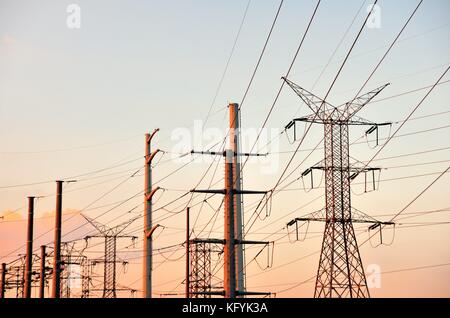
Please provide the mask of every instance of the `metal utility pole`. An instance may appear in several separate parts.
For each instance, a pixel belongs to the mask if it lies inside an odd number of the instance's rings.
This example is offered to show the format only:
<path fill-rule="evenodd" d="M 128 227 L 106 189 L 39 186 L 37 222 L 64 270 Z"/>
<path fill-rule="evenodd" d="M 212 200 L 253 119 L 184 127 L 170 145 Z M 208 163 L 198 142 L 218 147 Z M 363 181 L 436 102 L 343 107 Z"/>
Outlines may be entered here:
<path fill-rule="evenodd" d="M 44 245 L 43 244 L 40 248 L 40 274 L 39 293 L 39 298 L 44 298 L 45 296 L 45 288 L 46 272 L 45 274 L 46 268 L 45 264 L 46 262 L 46 246 Z"/>
<path fill-rule="evenodd" d="M 33 243 L 33 235 L 34 213 L 34 201 L 35 197 L 30 196 L 28 199 L 28 204 L 27 239 L 26 251 L 25 274 L 24 298 L 31 298 L 32 273 Z"/>
<path fill-rule="evenodd" d="M 243 240 L 243 221 L 242 198 L 241 194 L 238 192 L 242 189 L 241 166 L 240 156 L 233 156 L 232 160 L 233 178 L 233 186 L 237 191 L 234 198 L 234 227 L 235 237 L 238 241 Z M 240 113 L 239 106 L 237 103 L 229 104 L 230 136 L 230 149 L 235 153 L 240 153 Z M 240 244 L 235 245 L 236 269 L 236 290 L 239 292 L 245 292 L 245 280 L 244 278 L 245 274 L 244 261 L 245 263 L 244 254 L 244 245 Z"/>
<path fill-rule="evenodd" d="M 295 119 L 288 124 L 286 128 L 292 127 L 296 121 L 322 124 L 324 128 L 324 160 L 303 172 L 302 177 L 310 173 L 315 169 L 323 170 L 325 174 L 325 209 L 312 213 L 308 217 L 297 218 L 287 224 L 297 226 L 297 221 L 320 221 L 325 222 L 325 228 L 315 288 L 315 297 L 324 298 L 340 297 L 361 298 L 370 297 L 365 275 L 354 230 L 353 223 L 389 224 L 380 222 L 351 207 L 351 197 L 350 182 L 360 173 L 372 172 L 380 168 L 368 168 L 364 166 L 351 165 L 349 158 L 349 125 L 366 125 L 373 126 L 366 133 L 376 130 L 379 126 L 391 124 L 387 123 L 376 124 L 354 115 L 366 105 L 389 84 L 384 85 L 338 107 L 332 105 L 285 78 L 282 78 L 314 113 L 311 115 Z"/>
<path fill-rule="evenodd" d="M 189 290 L 190 288 L 190 268 L 189 264 L 190 246 L 190 209 L 191 208 L 187 207 L 186 212 L 186 243 L 185 241 L 186 247 L 186 268 L 185 289 L 185 296 L 186 298 L 190 298 Z"/>
<path fill-rule="evenodd" d="M 62 191 L 63 181 L 56 181 L 57 186 L 56 201 L 55 222 L 54 245 L 53 271 L 52 280 L 52 298 L 60 298 L 60 290 L 61 254 L 61 231 L 62 209 Z"/>
<path fill-rule="evenodd" d="M 233 162 L 234 152 L 230 150 L 226 151 L 225 176 L 225 193 L 224 234 L 225 238 L 224 257 L 224 280 L 225 298 L 236 298 L 236 257 L 235 253 L 236 249 L 235 224 L 235 204 L 233 172 Z"/>
<path fill-rule="evenodd" d="M 221 154 L 225 157 L 225 189 L 217 190 L 198 190 L 194 189 L 190 192 L 197 193 L 210 193 L 225 194 L 224 227 L 224 240 L 212 239 L 195 239 L 190 241 L 197 243 L 205 243 L 224 244 L 224 288 L 223 292 L 198 292 L 198 294 L 209 295 L 222 295 L 226 298 L 236 298 L 237 296 L 254 295 L 267 295 L 271 293 L 249 292 L 241 292 L 236 290 L 237 283 L 236 274 L 236 258 L 235 253 L 237 245 L 246 244 L 261 244 L 268 245 L 270 242 L 238 240 L 235 237 L 235 210 L 234 206 L 236 193 L 243 194 L 267 194 L 267 191 L 237 190 L 234 188 L 233 167 L 233 156 L 239 155 L 228 149 Z M 210 154 L 216 155 L 216 152 L 193 152 L 191 153 Z M 253 155 L 251 154 L 244 154 L 247 156 Z"/>
<path fill-rule="evenodd" d="M 0 298 L 5 298 L 6 286 L 6 263 L 2 263 L 1 277 L 0 294 Z"/>
<path fill-rule="evenodd" d="M 151 153 L 151 140 L 159 129 L 155 129 L 152 134 L 145 134 L 145 163 L 144 208 L 144 224 L 143 261 L 143 298 L 152 298 L 152 259 L 153 247 L 152 236 L 147 234 L 152 230 L 152 198 L 153 194 L 152 183 L 152 170 L 151 163 L 153 158 L 159 151 L 158 149 Z"/>

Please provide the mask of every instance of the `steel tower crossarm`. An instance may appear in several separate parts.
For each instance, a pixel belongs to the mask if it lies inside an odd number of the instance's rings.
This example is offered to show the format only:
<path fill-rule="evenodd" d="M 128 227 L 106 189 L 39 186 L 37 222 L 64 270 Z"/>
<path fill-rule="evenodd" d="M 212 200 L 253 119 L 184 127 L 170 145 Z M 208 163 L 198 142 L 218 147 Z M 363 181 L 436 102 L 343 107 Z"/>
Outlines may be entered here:
<path fill-rule="evenodd" d="M 296 84 L 284 77 L 281 77 L 294 91 L 312 111 L 316 114 L 320 114 L 321 111 L 326 110 L 335 109 L 335 107 L 324 100 L 305 89 Z M 324 119 L 323 117 L 319 119 Z"/>
<path fill-rule="evenodd" d="M 366 105 L 376 96 L 383 90 L 391 83 L 387 83 L 369 92 L 364 94 L 357 97 L 351 101 L 346 103 L 342 106 L 337 107 L 341 110 L 343 107 L 343 111 L 341 111 L 341 115 L 340 119 L 347 121 L 349 120 Z"/>

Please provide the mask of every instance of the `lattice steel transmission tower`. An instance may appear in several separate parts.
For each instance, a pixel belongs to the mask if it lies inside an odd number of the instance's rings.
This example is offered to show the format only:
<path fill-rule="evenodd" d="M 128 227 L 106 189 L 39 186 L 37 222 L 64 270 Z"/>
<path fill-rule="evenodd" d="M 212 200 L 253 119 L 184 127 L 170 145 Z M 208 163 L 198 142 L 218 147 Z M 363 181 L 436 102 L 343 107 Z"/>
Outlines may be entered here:
<path fill-rule="evenodd" d="M 315 169 L 323 170 L 325 175 L 325 209 L 315 212 L 304 218 L 298 218 L 288 223 L 288 226 L 297 225 L 297 221 L 320 221 L 325 222 L 325 227 L 319 264 L 315 287 L 315 297 L 341 297 L 362 298 L 370 296 L 354 230 L 353 223 L 372 223 L 372 228 L 390 222 L 380 222 L 351 207 L 350 183 L 360 173 L 374 172 L 380 168 L 370 168 L 362 164 L 350 165 L 349 144 L 349 125 L 368 125 L 372 127 L 365 133 L 378 132 L 378 126 L 389 125 L 391 123 L 372 123 L 355 115 L 389 84 L 384 85 L 340 106 L 336 107 L 287 79 L 283 79 L 312 111 L 312 115 L 294 119 L 287 125 L 286 130 L 295 125 L 296 121 L 315 123 L 324 125 L 324 160 L 303 172 L 302 177 L 310 173 Z"/>
<path fill-rule="evenodd" d="M 121 235 L 121 233 L 139 217 L 136 217 L 129 220 L 112 228 L 110 228 L 84 215 L 82 216 L 100 233 L 97 235 L 90 235 L 85 237 L 86 240 L 95 237 L 100 237 L 104 239 L 105 251 L 103 259 L 96 261 L 104 264 L 103 283 L 103 298 L 117 298 L 116 291 L 118 290 L 116 287 L 116 264 L 121 261 L 117 259 L 117 239 L 130 238 L 134 241 L 138 238 L 137 237 L 128 235 Z"/>
<path fill-rule="evenodd" d="M 90 286 L 92 278 L 91 276 L 92 274 L 92 264 L 90 260 L 84 257 L 81 261 L 81 265 L 82 287 L 81 298 L 89 298 L 90 292 Z"/>
<path fill-rule="evenodd" d="M 223 242 L 217 239 L 217 243 L 210 239 L 204 240 L 196 238 L 189 241 L 189 249 L 190 271 L 187 284 L 189 292 L 188 296 L 195 298 L 210 298 L 213 287 L 212 284 L 212 278 L 213 278 L 211 265 L 212 263 L 212 253 L 222 253 L 224 249 L 219 246 Z"/>

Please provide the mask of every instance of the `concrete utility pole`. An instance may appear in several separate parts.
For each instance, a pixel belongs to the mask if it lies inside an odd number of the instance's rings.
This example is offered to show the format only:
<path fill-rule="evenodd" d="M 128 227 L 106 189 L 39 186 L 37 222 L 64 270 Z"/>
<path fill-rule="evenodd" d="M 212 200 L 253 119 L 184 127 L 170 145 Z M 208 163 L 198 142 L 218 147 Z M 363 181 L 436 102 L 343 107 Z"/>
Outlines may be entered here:
<path fill-rule="evenodd" d="M 45 294 L 45 282 L 46 276 L 45 272 L 46 268 L 45 266 L 46 258 L 46 246 L 44 245 L 43 244 L 40 248 L 41 253 L 40 254 L 40 277 L 39 294 L 39 298 L 44 298 Z"/>
<path fill-rule="evenodd" d="M 53 273 L 52 280 L 52 298 L 60 298 L 60 277 L 61 267 L 60 269 L 61 261 L 61 230 L 62 208 L 62 191 L 63 181 L 56 181 L 57 186 L 56 201 L 55 222 L 54 245 Z"/>
<path fill-rule="evenodd" d="M 145 163 L 144 208 L 144 228 L 143 257 L 144 257 L 143 264 L 143 298 L 152 298 L 152 253 L 153 251 L 152 236 L 148 235 L 152 228 L 152 197 L 154 193 L 152 189 L 152 175 L 151 162 L 154 157 L 159 151 L 158 149 L 151 153 L 151 140 L 159 129 L 155 129 L 152 134 L 145 134 Z"/>
<path fill-rule="evenodd" d="M 24 298 L 31 298 L 32 273 L 33 243 L 33 235 L 34 213 L 34 201 L 35 197 L 31 196 L 28 199 L 28 208 L 27 241 L 26 251 L 25 274 Z"/>
<path fill-rule="evenodd" d="M 186 212 L 186 263 L 186 268 L 185 289 L 185 294 L 186 298 L 190 298 L 190 292 L 189 294 L 190 284 L 190 260 L 189 258 L 190 252 L 190 209 L 191 208 L 187 207 Z"/>
<path fill-rule="evenodd" d="M 234 197 L 235 204 L 234 217 L 234 224 L 235 238 L 239 241 L 243 240 L 243 222 L 242 199 L 242 195 L 238 192 L 242 189 L 241 166 L 240 156 L 236 155 L 232 158 L 234 178 L 233 182 L 234 188 L 237 191 Z M 239 106 L 237 103 L 229 104 L 230 136 L 230 149 L 236 154 L 240 153 L 240 115 Z M 242 293 L 245 291 L 244 254 L 244 244 L 238 244 L 235 246 L 236 268 L 236 282 L 237 284 L 236 289 L 238 293 Z"/>
<path fill-rule="evenodd" d="M 0 294 L 0 298 L 5 298 L 6 284 L 6 263 L 2 263 L 1 278 Z"/>

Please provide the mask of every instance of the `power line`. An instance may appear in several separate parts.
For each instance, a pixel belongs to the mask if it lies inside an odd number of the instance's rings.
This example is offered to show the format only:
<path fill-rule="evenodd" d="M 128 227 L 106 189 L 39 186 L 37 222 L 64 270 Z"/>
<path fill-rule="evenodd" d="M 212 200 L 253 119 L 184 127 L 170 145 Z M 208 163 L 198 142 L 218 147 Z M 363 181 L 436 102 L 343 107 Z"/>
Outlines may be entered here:
<path fill-rule="evenodd" d="M 376 0 L 372 6 L 370 11 L 366 17 L 363 24 L 354 40 L 343 61 L 327 92 L 322 100 L 324 101 L 326 100 L 338 78 L 357 42 L 362 32 L 366 25 L 367 21 L 371 14 L 378 0 Z M 277 187 L 281 181 L 295 157 L 299 148 L 303 143 L 308 133 L 312 126 L 312 121 L 308 126 L 298 144 L 295 151 L 289 160 L 282 173 L 275 185 L 272 189 L 270 196 L 272 196 L 273 192 Z M 254 224 L 258 218 L 255 217 L 253 221 L 248 228 L 246 223 L 247 234 L 251 228 Z M 253 214 L 259 216 L 260 212 L 261 214 L 262 209 L 257 213 L 258 206 Z M 313 120 L 313 122 L 316 118 L 318 113 L 315 113 Z M 323 101 L 322 103 L 319 108 L 323 107 Z M 285 77 L 286 78 L 288 77 L 288 73 Z M 316 5 L 318 6 L 321 1 Z M 316 11 L 314 11 L 314 17 Z M 370 76 L 374 75 L 372 73 Z M 283 85 L 285 82 L 283 80 Z M 264 204 L 262 208 L 264 208 Z"/>
<path fill-rule="evenodd" d="M 272 23 L 261 52 L 257 62 L 254 69 L 251 77 L 239 106 L 239 110 L 241 107 L 245 100 L 251 86 L 260 64 L 263 57 L 269 41 L 271 37 L 273 30 L 278 18 L 281 8 L 283 4 L 284 0 L 281 0 L 279 5 L 274 19 Z"/>
<path fill-rule="evenodd" d="M 243 16 L 240 24 L 233 44 L 223 72 L 216 89 L 215 94 L 212 101 L 210 106 L 206 117 L 204 122 L 203 127 L 205 126 L 211 114 L 212 108 L 213 108 L 221 88 L 227 72 L 237 44 L 240 34 L 246 18 L 247 14 L 251 1 L 252 0 L 248 0 L 247 4 L 245 8 Z"/>

